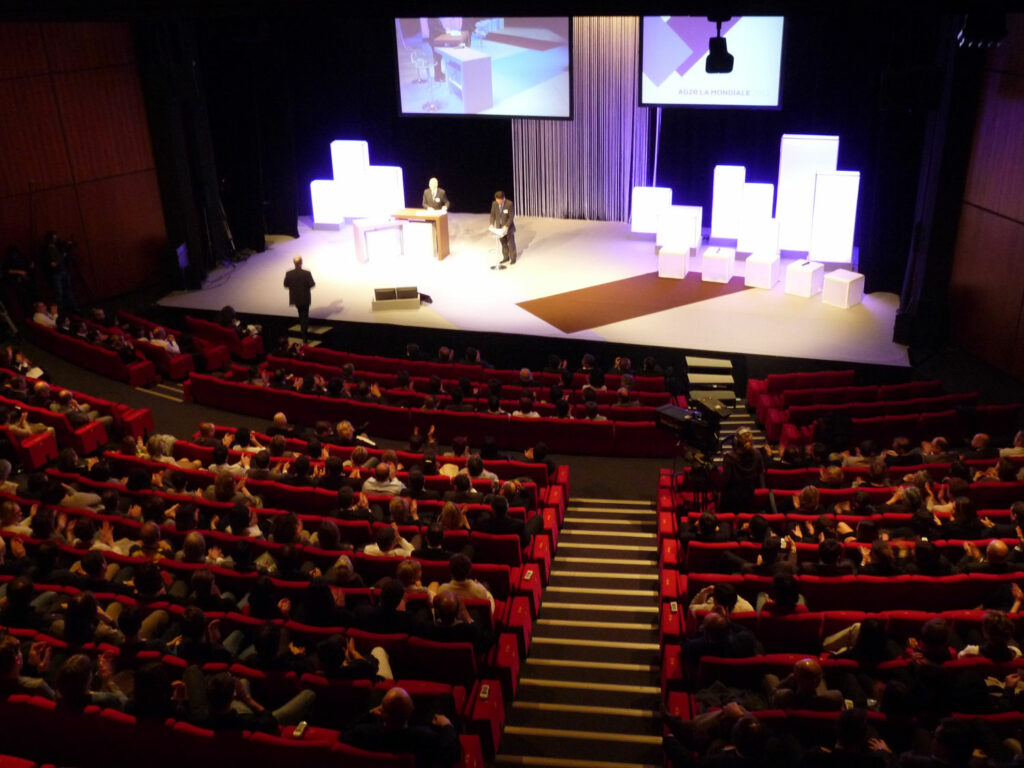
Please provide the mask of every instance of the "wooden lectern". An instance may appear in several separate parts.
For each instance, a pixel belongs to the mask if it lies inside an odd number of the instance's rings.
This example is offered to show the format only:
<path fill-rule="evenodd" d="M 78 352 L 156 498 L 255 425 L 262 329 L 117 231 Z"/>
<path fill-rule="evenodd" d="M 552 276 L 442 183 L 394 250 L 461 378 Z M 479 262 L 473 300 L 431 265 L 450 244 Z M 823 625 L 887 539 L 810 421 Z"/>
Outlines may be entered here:
<path fill-rule="evenodd" d="M 429 209 L 407 208 L 399 210 L 392 214 L 393 218 L 401 220 L 420 221 L 427 221 L 432 223 L 435 237 L 435 248 L 438 260 L 442 260 L 450 253 L 449 246 L 448 216 L 446 212 Z"/>

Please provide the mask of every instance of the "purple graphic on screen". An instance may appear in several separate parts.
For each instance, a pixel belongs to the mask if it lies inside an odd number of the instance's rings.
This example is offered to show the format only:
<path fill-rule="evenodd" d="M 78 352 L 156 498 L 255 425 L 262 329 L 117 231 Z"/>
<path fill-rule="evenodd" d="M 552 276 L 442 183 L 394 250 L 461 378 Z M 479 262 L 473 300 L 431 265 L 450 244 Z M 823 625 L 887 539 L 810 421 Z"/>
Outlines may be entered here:
<path fill-rule="evenodd" d="M 660 17 L 644 17 L 644 71 L 658 87 L 675 71 L 684 76 L 708 51 L 708 41 L 716 32 L 715 24 L 702 17 L 674 16 L 665 21 Z M 740 17 L 734 17 L 721 25 L 723 37 L 738 22 Z"/>

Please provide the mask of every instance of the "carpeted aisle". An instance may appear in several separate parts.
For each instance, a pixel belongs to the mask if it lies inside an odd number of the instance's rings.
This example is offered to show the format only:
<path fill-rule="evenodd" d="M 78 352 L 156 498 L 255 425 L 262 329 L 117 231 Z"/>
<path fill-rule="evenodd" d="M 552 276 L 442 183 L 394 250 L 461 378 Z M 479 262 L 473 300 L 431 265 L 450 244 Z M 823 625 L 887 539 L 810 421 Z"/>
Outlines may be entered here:
<path fill-rule="evenodd" d="M 547 766 L 565 768 L 620 768 L 662 765 L 658 620 L 659 614 L 656 513 L 651 502 L 586 498 L 570 500 L 550 578 L 543 599 L 529 654 L 522 667 L 518 695 L 509 712 L 497 761 L 498 765 Z"/>

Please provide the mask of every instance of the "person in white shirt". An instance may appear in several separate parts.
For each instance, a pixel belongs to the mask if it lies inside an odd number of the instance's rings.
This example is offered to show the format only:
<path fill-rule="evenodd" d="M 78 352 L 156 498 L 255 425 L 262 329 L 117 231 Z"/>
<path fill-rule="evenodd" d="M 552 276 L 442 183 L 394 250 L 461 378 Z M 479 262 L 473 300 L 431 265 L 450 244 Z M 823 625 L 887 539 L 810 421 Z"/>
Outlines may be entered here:
<path fill-rule="evenodd" d="M 524 395 L 520 399 L 518 408 L 511 414 L 516 417 L 540 418 L 540 414 L 535 410 L 533 400 L 530 396 Z"/>
<path fill-rule="evenodd" d="M 367 494 L 390 495 L 399 495 L 405 488 L 404 484 L 393 476 L 394 466 L 385 462 L 377 465 L 374 469 L 374 474 L 365 480 L 362 487 L 362 492 Z"/>
<path fill-rule="evenodd" d="M 1001 449 L 999 452 L 999 457 L 1008 457 L 1012 458 L 1017 457 L 1024 457 L 1024 430 L 1020 430 L 1015 434 L 1013 442 L 1013 447 Z"/>
<path fill-rule="evenodd" d="M 32 318 L 33 322 L 48 328 L 56 328 L 57 324 L 56 318 L 54 313 L 47 309 L 46 305 L 42 302 L 37 302 L 34 306 L 34 313 Z"/>
<path fill-rule="evenodd" d="M 406 540 L 399 534 L 397 525 L 392 524 L 392 526 L 379 529 L 374 542 L 365 546 L 364 553 L 371 556 L 387 556 L 391 557 L 398 556 L 405 558 L 410 558 L 414 550 L 413 544 Z"/>
<path fill-rule="evenodd" d="M 245 454 L 240 462 L 232 464 L 228 462 L 229 456 L 227 447 L 219 442 L 213 448 L 213 462 L 208 466 L 208 470 L 215 473 L 223 471 L 228 473 L 234 477 L 246 474 L 251 454 Z"/>
<path fill-rule="evenodd" d="M 746 613 L 754 611 L 754 607 L 742 597 L 738 596 L 733 585 L 726 583 L 704 587 L 696 594 L 688 607 L 691 614 L 695 616 L 700 613 L 718 610 L 726 615 L 734 613 Z"/>
<path fill-rule="evenodd" d="M 153 336 L 149 343 L 155 346 L 159 346 L 165 348 L 170 355 L 174 356 L 180 354 L 180 348 L 173 335 L 168 335 L 162 327 L 156 327 L 153 332 Z"/>
<path fill-rule="evenodd" d="M 438 595 L 450 592 L 464 599 L 488 599 L 493 613 L 495 602 L 493 596 L 485 586 L 478 581 L 470 579 L 472 568 L 472 561 L 465 554 L 455 554 L 449 561 L 450 574 L 452 578 L 449 582 L 440 585 L 433 590 Z"/>

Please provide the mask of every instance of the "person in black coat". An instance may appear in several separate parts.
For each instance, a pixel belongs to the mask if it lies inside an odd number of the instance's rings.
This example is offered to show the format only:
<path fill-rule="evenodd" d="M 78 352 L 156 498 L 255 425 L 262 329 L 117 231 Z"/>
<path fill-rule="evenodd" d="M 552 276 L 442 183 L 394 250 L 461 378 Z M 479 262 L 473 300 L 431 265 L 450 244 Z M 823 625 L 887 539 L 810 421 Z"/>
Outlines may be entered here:
<path fill-rule="evenodd" d="M 428 188 L 424 190 L 422 198 L 422 207 L 427 209 L 447 211 L 449 204 L 446 191 L 438 186 L 438 180 L 435 178 L 430 178 L 428 184 Z"/>
<path fill-rule="evenodd" d="M 310 272 L 302 268 L 303 261 L 301 256 L 295 256 L 293 260 L 294 268 L 285 274 L 283 286 L 289 290 L 289 303 L 296 307 L 301 327 L 302 342 L 305 344 L 307 340 L 309 309 L 311 302 L 311 289 L 315 287 L 315 282 Z"/>
<path fill-rule="evenodd" d="M 514 207 L 511 199 L 506 198 L 504 192 L 499 190 L 495 194 L 490 213 L 490 226 L 499 229 L 505 229 L 505 235 L 499 238 L 502 249 L 502 259 L 499 265 L 516 264 L 517 254 L 515 239 Z"/>
<path fill-rule="evenodd" d="M 485 501 L 491 505 L 491 514 L 479 520 L 474 529 L 483 533 L 496 535 L 513 534 L 519 536 L 522 546 L 528 546 L 533 536 L 543 529 L 543 515 L 535 515 L 527 522 L 508 516 L 509 501 L 501 495 L 493 494 L 486 496 Z"/>

